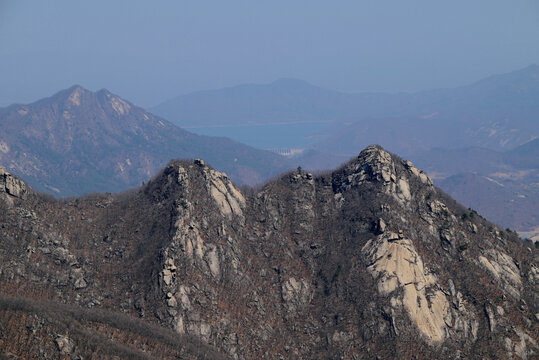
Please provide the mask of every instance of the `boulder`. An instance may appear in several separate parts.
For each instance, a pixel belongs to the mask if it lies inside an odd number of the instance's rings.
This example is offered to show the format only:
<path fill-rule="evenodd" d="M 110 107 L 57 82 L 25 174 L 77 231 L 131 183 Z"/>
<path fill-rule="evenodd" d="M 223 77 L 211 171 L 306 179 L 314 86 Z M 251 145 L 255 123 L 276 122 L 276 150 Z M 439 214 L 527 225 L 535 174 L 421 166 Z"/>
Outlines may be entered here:
<path fill-rule="evenodd" d="M 74 346 L 72 340 L 66 336 L 62 335 L 59 335 L 55 340 L 55 342 L 61 354 L 68 355 L 72 353 L 74 349 Z"/>

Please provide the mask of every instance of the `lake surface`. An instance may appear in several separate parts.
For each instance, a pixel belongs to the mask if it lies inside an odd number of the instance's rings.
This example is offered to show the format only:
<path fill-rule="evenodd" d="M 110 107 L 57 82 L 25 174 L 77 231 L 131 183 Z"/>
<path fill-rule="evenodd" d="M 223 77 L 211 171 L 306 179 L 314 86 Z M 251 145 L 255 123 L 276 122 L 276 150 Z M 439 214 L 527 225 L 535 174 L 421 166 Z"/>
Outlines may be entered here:
<path fill-rule="evenodd" d="M 305 149 L 310 145 L 320 140 L 324 135 L 325 130 L 330 127 L 331 123 L 324 123 L 318 122 L 316 123 L 271 124 L 269 125 L 248 125 L 228 126 L 214 127 L 184 128 L 187 130 L 196 134 L 212 136 L 224 136 L 257 148 L 266 149 L 288 148 L 299 149 Z"/>

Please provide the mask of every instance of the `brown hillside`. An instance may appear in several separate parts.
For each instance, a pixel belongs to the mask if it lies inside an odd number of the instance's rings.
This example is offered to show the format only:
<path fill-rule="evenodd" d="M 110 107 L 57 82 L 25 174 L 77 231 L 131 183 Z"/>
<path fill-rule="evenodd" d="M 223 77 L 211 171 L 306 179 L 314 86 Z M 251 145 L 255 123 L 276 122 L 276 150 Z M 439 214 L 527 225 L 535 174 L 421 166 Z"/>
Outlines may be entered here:
<path fill-rule="evenodd" d="M 534 358 L 539 352 L 539 304 L 538 299 L 539 271 L 537 251 L 514 234 L 500 229 L 460 205 L 432 185 L 431 179 L 411 164 L 377 146 L 371 146 L 340 169 L 316 177 L 299 169 L 285 174 L 259 189 L 239 189 L 225 176 L 199 160 L 171 162 L 145 186 L 121 194 L 57 200 L 36 193 L 7 173 L 0 175 L 0 287 L 2 295 L 0 310 L 1 340 L 5 351 L 23 358 L 40 357 L 41 350 L 54 359 L 63 351 L 57 340 L 65 336 L 71 347 L 65 358 L 90 357 L 93 338 L 82 336 L 86 332 L 111 343 L 109 355 L 122 357 L 130 351 L 139 356 L 169 357 L 202 356 L 194 350 L 213 351 L 195 343 L 200 341 L 235 359 L 375 359 Z M 140 324 L 156 327 L 155 336 L 143 331 Z M 13 299 L 22 299 L 19 309 Z"/>

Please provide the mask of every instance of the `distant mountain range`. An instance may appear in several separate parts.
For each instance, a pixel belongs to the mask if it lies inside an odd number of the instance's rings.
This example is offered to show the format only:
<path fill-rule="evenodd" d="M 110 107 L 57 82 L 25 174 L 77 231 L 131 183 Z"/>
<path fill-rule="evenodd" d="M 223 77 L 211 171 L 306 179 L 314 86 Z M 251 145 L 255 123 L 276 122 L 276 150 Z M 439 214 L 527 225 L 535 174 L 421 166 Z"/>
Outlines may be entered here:
<path fill-rule="evenodd" d="M 106 90 L 91 92 L 79 86 L 75 86 L 29 105 L 12 105 L 0 110 L 0 164 L 21 176 L 36 189 L 49 192 L 61 196 L 78 195 L 90 192 L 119 191 L 139 185 L 172 159 L 203 157 L 217 168 L 228 173 L 231 179 L 240 183 L 258 183 L 287 168 L 280 155 L 256 149 L 225 138 L 199 136 L 183 130 L 163 119 L 153 115 Z"/>
<path fill-rule="evenodd" d="M 328 128 L 322 141 L 315 145 L 316 149 L 327 153 L 352 155 L 368 144 L 378 143 L 394 151 L 405 155 L 415 151 L 439 147 L 454 148 L 476 146 L 497 150 L 507 150 L 531 140 L 539 135 L 539 66 L 532 65 L 521 70 L 502 75 L 492 76 L 470 85 L 456 88 L 397 94 L 371 93 L 347 94 L 314 86 L 300 80 L 284 79 L 265 85 L 242 85 L 224 89 L 198 92 L 174 98 L 150 109 L 154 113 L 158 114 L 183 127 L 201 127 L 266 124 L 328 122 Z"/>

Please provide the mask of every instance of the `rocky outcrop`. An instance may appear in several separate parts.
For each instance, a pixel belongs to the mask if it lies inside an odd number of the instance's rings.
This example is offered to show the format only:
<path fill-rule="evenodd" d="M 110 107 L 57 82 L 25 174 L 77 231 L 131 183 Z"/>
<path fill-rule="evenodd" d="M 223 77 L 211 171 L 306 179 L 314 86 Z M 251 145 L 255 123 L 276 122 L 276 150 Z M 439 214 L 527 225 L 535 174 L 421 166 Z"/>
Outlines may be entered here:
<path fill-rule="evenodd" d="M 171 233 L 171 240 L 161 252 L 162 263 L 159 277 L 160 301 L 164 306 L 157 310 L 161 317 L 172 326 L 177 333 L 199 337 L 209 343 L 215 339 L 218 334 L 226 333 L 233 337 L 237 336 L 230 326 L 226 313 L 220 314 L 220 302 L 215 291 L 206 285 L 231 281 L 235 282 L 246 275 L 241 272 L 240 258 L 241 252 L 233 227 L 241 226 L 245 219 L 243 212 L 247 201 L 225 174 L 219 172 L 206 165 L 202 160 L 198 159 L 190 163 L 173 163 L 165 171 L 170 186 L 176 188 Z M 238 343 L 231 343 L 227 348 L 231 354 L 235 354 Z M 207 214 L 198 211 L 199 206 L 203 206 Z"/>
<path fill-rule="evenodd" d="M 446 325 L 445 320 L 449 311 L 449 303 L 444 293 L 440 291 L 435 276 L 426 270 L 421 258 L 415 249 L 412 241 L 394 233 L 388 232 L 366 243 L 363 249 L 370 263 L 368 269 L 377 280 L 378 292 L 383 295 L 391 295 L 391 305 L 395 308 L 404 307 L 413 322 L 424 336 L 431 342 L 435 343 L 443 341 L 446 335 Z"/>
<path fill-rule="evenodd" d="M 520 328 L 515 328 L 510 336 L 504 338 L 504 342 L 507 352 L 507 358 L 518 358 L 524 360 L 535 358 L 538 356 L 539 348 L 538 340 L 536 337 L 535 339 L 530 336 Z"/>
<path fill-rule="evenodd" d="M 233 214 L 238 216 L 242 216 L 242 210 L 245 206 L 245 200 L 242 194 L 235 187 L 225 174 L 209 168 L 205 168 L 204 174 L 206 179 L 206 183 L 209 189 L 211 195 L 219 207 L 222 214 L 226 216 L 230 216 Z"/>
<path fill-rule="evenodd" d="M 518 299 L 520 298 L 520 289 L 522 285 L 522 281 L 519 270 L 514 260 L 507 254 L 496 249 L 490 249 L 485 252 L 484 256 L 479 256 L 479 262 L 500 284 L 505 291 L 512 296 Z"/>
<path fill-rule="evenodd" d="M 55 341 L 56 344 L 61 355 L 69 355 L 73 352 L 74 348 L 74 346 L 72 342 L 67 336 L 61 335 L 56 338 Z"/>
<path fill-rule="evenodd" d="M 411 202 L 413 196 L 410 186 L 410 181 L 418 181 L 426 187 L 430 188 L 434 187 L 432 181 L 426 174 L 414 167 L 409 160 L 397 165 L 392 158 L 391 154 L 378 146 L 369 146 L 362 152 L 355 161 L 345 167 L 344 178 L 339 178 L 336 187 L 339 189 L 338 194 L 345 190 L 361 186 L 366 183 L 376 183 L 380 186 L 384 193 L 391 195 L 400 205 L 405 206 Z"/>
<path fill-rule="evenodd" d="M 25 183 L 21 180 L 7 172 L 4 168 L 0 166 L 0 193 L 3 192 L 14 197 L 24 199 L 28 196 L 29 189 Z"/>
<path fill-rule="evenodd" d="M 282 299 L 286 308 L 290 312 L 296 313 L 301 307 L 309 303 L 312 298 L 313 293 L 309 284 L 304 280 L 297 281 L 295 278 L 291 277 L 291 278 L 281 284 Z"/>

